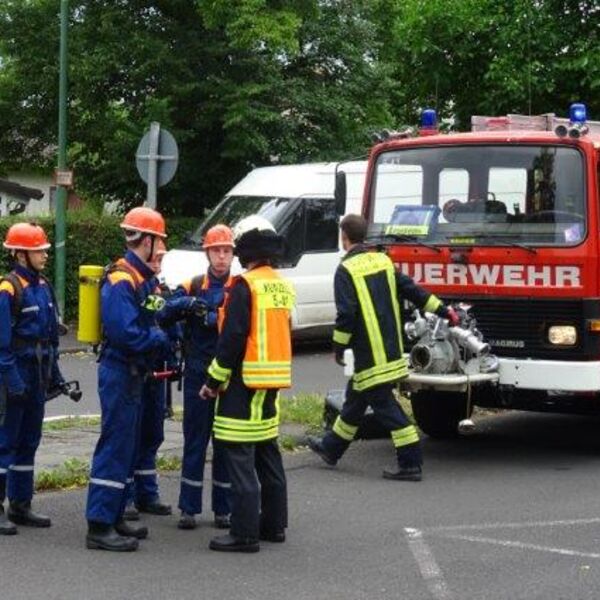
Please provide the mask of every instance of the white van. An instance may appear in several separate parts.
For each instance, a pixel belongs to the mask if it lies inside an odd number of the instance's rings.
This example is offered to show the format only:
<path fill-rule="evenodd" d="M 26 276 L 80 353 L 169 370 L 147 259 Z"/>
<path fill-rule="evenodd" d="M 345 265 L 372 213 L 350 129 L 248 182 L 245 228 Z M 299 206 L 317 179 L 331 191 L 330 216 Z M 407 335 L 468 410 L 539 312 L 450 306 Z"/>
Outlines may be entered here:
<path fill-rule="evenodd" d="M 335 317 L 335 307 L 333 293 L 333 275 L 343 252 L 340 247 L 338 226 L 340 217 L 334 198 L 336 163 L 311 163 L 296 165 L 265 167 L 254 169 L 226 194 L 223 199 L 200 225 L 186 245 L 168 252 L 162 262 L 162 275 L 168 286 L 173 287 L 197 274 L 206 272 L 208 264 L 205 254 L 200 248 L 202 237 L 209 228 L 218 223 L 223 223 L 232 227 L 241 219 L 252 214 L 258 214 L 268 219 L 287 240 L 287 251 L 280 268 L 281 273 L 295 284 L 298 302 L 292 316 L 294 335 L 298 337 L 309 337 L 322 334 L 332 327 Z M 346 200 L 345 213 L 360 213 L 367 161 L 353 161 L 339 164 L 338 170 L 346 173 Z M 234 273 L 242 271 L 236 259 L 232 269 Z"/>

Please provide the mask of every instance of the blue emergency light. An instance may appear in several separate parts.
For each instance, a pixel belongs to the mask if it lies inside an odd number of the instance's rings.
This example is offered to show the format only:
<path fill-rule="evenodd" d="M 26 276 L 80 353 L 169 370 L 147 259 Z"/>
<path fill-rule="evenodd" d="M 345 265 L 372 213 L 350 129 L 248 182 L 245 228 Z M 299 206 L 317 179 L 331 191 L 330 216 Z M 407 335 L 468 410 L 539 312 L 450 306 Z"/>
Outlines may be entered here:
<path fill-rule="evenodd" d="M 574 103 L 570 105 L 569 112 L 569 119 L 572 124 L 584 124 L 587 120 L 587 110 L 586 106 L 582 103 Z"/>
<path fill-rule="evenodd" d="M 437 129 L 437 114 L 435 109 L 424 109 L 421 116 L 421 127 L 424 129 Z"/>

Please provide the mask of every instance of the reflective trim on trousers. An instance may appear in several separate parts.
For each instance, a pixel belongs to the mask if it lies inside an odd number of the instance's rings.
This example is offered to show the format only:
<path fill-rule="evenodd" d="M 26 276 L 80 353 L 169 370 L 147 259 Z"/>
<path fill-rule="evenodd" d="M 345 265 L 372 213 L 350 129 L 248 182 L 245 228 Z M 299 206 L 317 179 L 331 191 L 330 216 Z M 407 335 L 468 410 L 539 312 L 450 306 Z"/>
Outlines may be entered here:
<path fill-rule="evenodd" d="M 123 483 L 109 480 L 96 478 L 91 478 L 89 483 L 101 486 L 124 490 L 126 485 Z"/>
<path fill-rule="evenodd" d="M 134 473 L 135 476 L 146 476 L 157 475 L 157 470 L 155 469 L 148 469 L 144 470 L 135 470 Z"/>
<path fill-rule="evenodd" d="M 181 482 L 193 487 L 197 487 L 199 488 L 203 487 L 203 482 L 199 481 L 195 481 L 187 478 L 181 477 Z"/>
<path fill-rule="evenodd" d="M 227 482 L 223 482 L 215 480 L 213 480 L 212 485 L 213 483 L 213 486 L 222 488 L 226 489 L 230 489 L 231 487 L 231 483 Z"/>
<path fill-rule="evenodd" d="M 35 469 L 33 465 L 12 465 L 8 467 L 11 471 L 22 472 L 31 472 Z"/>
<path fill-rule="evenodd" d="M 5 474 L 9 473 L 8 472 L 8 470 L 4 468 L 0 468 L 0 475 Z"/>

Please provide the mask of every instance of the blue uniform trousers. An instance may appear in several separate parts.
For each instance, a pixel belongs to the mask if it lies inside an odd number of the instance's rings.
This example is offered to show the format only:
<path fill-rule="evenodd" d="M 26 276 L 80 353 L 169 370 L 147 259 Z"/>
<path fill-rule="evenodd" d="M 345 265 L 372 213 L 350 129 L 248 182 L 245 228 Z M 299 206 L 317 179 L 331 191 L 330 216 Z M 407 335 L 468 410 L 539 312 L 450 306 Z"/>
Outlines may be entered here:
<path fill-rule="evenodd" d="M 214 417 L 214 400 L 204 400 L 199 397 L 199 392 L 205 380 L 205 374 L 189 373 L 184 377 L 184 412 L 183 421 L 184 447 L 179 505 L 180 510 L 188 514 L 198 514 L 202 512 L 202 498 L 204 471 L 207 447 L 212 434 L 212 429 Z M 213 444 L 212 475 L 212 510 L 217 515 L 230 514 L 230 505 L 231 485 L 227 470 L 222 448 Z"/>
<path fill-rule="evenodd" d="M 27 398 L 23 401 L 17 401 L 7 400 L 2 402 L 4 408 L 0 407 L 0 502 L 4 499 L 4 489 L 10 501 L 31 501 L 33 494 L 34 470 L 34 463 L 35 455 L 41 439 L 45 402 L 45 393 L 40 389 L 38 364 L 34 361 L 23 364 L 19 360 L 18 367 L 20 375 L 28 389 Z"/>
<path fill-rule="evenodd" d="M 100 362 L 98 371 L 99 393 L 102 414 L 101 433 L 93 457 L 87 503 L 86 518 L 90 521 L 114 525 L 122 516 L 127 498 L 127 486 L 132 483 L 134 466 L 139 439 L 143 386 L 143 376 L 134 373 L 129 365 L 116 361 L 106 360 Z"/>
<path fill-rule="evenodd" d="M 135 463 L 133 487 L 131 497 L 136 503 L 146 504 L 158 501 L 159 497 L 158 477 L 156 466 L 157 451 L 164 440 L 164 424 L 166 405 L 165 382 L 149 379 L 144 383 L 142 406 L 141 427 L 137 457 Z"/>

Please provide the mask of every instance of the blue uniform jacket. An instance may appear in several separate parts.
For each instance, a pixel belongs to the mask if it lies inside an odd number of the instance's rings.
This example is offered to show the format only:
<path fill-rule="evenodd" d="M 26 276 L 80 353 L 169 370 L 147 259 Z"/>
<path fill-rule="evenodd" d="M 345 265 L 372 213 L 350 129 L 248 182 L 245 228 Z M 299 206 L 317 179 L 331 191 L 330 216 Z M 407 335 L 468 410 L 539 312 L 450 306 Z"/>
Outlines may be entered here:
<path fill-rule="evenodd" d="M 15 296 L 15 291 L 12 284 L 6 280 L 0 282 L 0 384 L 7 386 L 10 395 L 23 392 L 26 386 L 17 367 L 36 359 L 35 349 L 33 345 L 19 344 L 18 348 L 14 346 L 17 338 L 32 343 L 45 342 L 43 354 L 45 360 L 51 360 L 51 383 L 58 383 L 63 380 L 57 365 L 58 353 L 58 325 L 57 314 L 52 293 L 48 285 L 37 273 L 17 264 L 14 270 L 22 284 L 21 310 L 13 326 L 11 309 Z"/>
<path fill-rule="evenodd" d="M 206 302 L 208 309 L 206 323 L 202 323 L 199 318 L 185 314 L 185 303 L 180 300 L 189 298 L 192 293 L 192 282 L 188 281 L 178 287 L 167 301 L 165 308 L 159 314 L 159 321 L 163 326 L 185 318 L 183 332 L 186 370 L 199 374 L 205 373 L 214 356 L 219 335 L 218 330 L 218 308 L 224 304 L 230 279 L 228 274 L 220 278 L 215 276 L 209 269 L 205 276 L 202 287 L 197 295 Z"/>
<path fill-rule="evenodd" d="M 111 360 L 136 365 L 145 370 L 151 368 L 154 361 L 167 357 L 170 347 L 166 334 L 155 325 L 155 313 L 144 308 L 145 299 L 156 289 L 158 283 L 151 269 L 131 251 L 127 251 L 124 259 L 136 273 L 135 281 L 128 272 L 116 271 L 108 275 L 101 288 L 101 314 L 104 342 L 101 360 Z"/>

